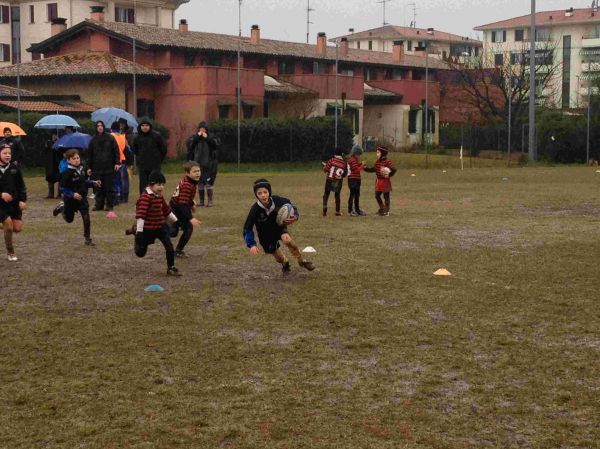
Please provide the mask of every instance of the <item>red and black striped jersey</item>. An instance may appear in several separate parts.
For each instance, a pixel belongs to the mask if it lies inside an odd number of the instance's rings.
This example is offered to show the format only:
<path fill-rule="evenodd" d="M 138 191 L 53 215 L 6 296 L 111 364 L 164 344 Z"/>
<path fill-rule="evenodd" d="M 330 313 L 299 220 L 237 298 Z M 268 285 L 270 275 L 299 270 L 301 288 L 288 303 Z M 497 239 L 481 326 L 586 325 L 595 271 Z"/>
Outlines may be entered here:
<path fill-rule="evenodd" d="M 197 188 L 197 184 L 191 181 L 189 177 L 185 176 L 180 182 L 177 187 L 170 200 L 171 204 L 176 205 L 183 205 L 191 207 L 195 206 L 194 205 L 194 199 L 196 194 Z"/>
<path fill-rule="evenodd" d="M 136 204 L 136 219 L 144 219 L 144 229 L 159 229 L 163 227 L 166 221 L 166 217 L 171 213 L 171 209 L 162 196 L 159 196 L 146 190 L 141 195 Z"/>
<path fill-rule="evenodd" d="M 390 169 L 390 172 L 389 177 L 393 176 L 395 174 L 396 170 L 395 166 L 394 166 L 393 162 L 386 158 L 387 159 L 378 159 L 375 164 L 374 168 L 375 170 L 376 176 L 378 179 L 382 178 L 386 178 L 383 174 L 381 170 L 384 166 Z"/>
<path fill-rule="evenodd" d="M 334 156 L 328 160 L 324 168 L 324 172 L 326 175 L 328 181 L 336 181 L 341 179 L 347 175 L 347 165 L 343 159 L 339 157 Z"/>
<path fill-rule="evenodd" d="M 365 164 L 361 162 L 354 154 L 348 160 L 348 179 L 361 179 L 361 171 L 365 166 Z"/>

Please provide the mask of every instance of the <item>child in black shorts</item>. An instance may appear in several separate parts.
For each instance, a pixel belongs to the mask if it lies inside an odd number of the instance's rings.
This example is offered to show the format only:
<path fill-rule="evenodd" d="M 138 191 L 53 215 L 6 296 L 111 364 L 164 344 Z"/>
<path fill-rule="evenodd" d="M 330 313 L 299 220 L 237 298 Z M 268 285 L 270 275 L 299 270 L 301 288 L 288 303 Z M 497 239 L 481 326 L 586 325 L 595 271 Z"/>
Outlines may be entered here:
<path fill-rule="evenodd" d="M 101 185 L 101 181 L 94 181 L 90 180 L 81 163 L 81 159 L 78 150 L 74 149 L 70 149 L 65 152 L 65 157 L 68 164 L 67 169 L 60 175 L 60 191 L 65 199 L 53 211 L 54 217 L 61 213 L 64 219 L 68 224 L 73 222 L 75 213 L 79 212 L 82 218 L 84 230 L 84 243 L 88 246 L 94 246 L 90 235 L 91 231 L 91 225 L 87 195 L 88 193 L 88 188 L 93 186 L 98 187 Z"/>
<path fill-rule="evenodd" d="M 253 188 L 257 200 L 250 210 L 243 229 L 243 235 L 251 256 L 259 254 L 259 250 L 255 240 L 253 228 L 256 227 L 260 243 L 266 254 L 272 254 L 276 261 L 281 264 L 283 273 L 287 273 L 291 271 L 290 263 L 280 248 L 279 240 L 282 241 L 296 259 L 300 266 L 310 271 L 315 269 L 314 263 L 304 259 L 298 247 L 293 241 L 286 227 L 297 221 L 298 217 L 297 209 L 294 207 L 295 212 L 294 217 L 281 226 L 276 223 L 276 219 L 279 208 L 285 204 L 291 203 L 289 199 L 271 194 L 271 186 L 268 180 L 264 179 L 256 180 Z"/>
<path fill-rule="evenodd" d="M 14 262 L 18 260 L 13 247 L 13 234 L 21 232 L 23 224 L 22 217 L 22 211 L 26 208 L 27 194 L 23 176 L 17 164 L 11 162 L 12 154 L 12 150 L 11 146 L 7 144 L 0 145 L 0 223 L 2 226 L 7 254 L 8 261 Z"/>

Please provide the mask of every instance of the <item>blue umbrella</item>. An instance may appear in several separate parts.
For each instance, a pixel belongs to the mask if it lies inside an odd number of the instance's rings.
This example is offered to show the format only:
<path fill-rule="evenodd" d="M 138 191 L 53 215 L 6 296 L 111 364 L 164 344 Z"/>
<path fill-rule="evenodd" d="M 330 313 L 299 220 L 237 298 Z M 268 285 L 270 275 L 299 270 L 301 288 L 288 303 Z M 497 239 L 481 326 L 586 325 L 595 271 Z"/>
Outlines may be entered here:
<path fill-rule="evenodd" d="M 70 117 L 65 115 L 53 114 L 55 115 L 48 115 L 42 118 L 35 124 L 34 128 L 47 129 L 64 129 L 68 126 L 76 128 L 81 128 L 77 121 Z"/>
<path fill-rule="evenodd" d="M 92 138 L 90 135 L 84 133 L 76 132 L 75 133 L 65 134 L 54 143 L 53 148 L 56 150 L 61 150 L 73 148 L 80 149 L 87 149 Z"/>
<path fill-rule="evenodd" d="M 94 122 L 100 121 L 104 122 L 106 128 L 110 128 L 113 122 L 116 122 L 120 119 L 126 119 L 128 126 L 137 131 L 138 123 L 134 116 L 128 112 L 118 108 L 108 107 L 106 108 L 102 108 L 97 110 L 92 113 L 91 117 Z"/>

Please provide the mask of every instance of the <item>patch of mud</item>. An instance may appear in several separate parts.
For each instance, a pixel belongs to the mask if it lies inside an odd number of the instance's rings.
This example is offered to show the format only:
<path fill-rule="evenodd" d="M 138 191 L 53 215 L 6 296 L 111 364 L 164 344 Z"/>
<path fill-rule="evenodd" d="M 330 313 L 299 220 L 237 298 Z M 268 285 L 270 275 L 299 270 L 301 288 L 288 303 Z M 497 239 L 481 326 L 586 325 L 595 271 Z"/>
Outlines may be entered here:
<path fill-rule="evenodd" d="M 420 249 L 418 244 L 414 242 L 408 241 L 395 241 L 390 244 L 390 248 L 399 251 L 408 249 L 413 250 L 418 250 Z"/>
<path fill-rule="evenodd" d="M 583 215 L 600 216 L 600 206 L 588 204 L 560 207 L 550 207 L 532 208 L 521 206 L 514 208 L 519 212 L 528 216 L 556 216 Z"/>
<path fill-rule="evenodd" d="M 450 228 L 449 232 L 454 235 L 459 246 L 466 249 L 477 247 L 505 247 L 510 245 L 515 237 L 515 233 L 513 231 L 506 229 L 502 229 L 495 231 L 476 230 L 476 229 L 464 227 L 466 228 Z"/>
<path fill-rule="evenodd" d="M 428 311 L 426 312 L 429 317 L 430 317 L 433 324 L 438 324 L 448 319 L 442 311 L 437 310 L 435 311 Z"/>

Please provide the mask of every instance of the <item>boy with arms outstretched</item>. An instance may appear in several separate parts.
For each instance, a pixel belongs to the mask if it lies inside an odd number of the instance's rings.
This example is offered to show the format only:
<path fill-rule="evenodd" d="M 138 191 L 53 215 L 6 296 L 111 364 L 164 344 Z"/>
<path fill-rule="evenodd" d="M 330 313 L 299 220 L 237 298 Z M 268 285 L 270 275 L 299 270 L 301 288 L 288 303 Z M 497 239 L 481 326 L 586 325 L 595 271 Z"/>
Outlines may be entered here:
<path fill-rule="evenodd" d="M 260 252 L 255 240 L 253 227 L 256 227 L 259 241 L 266 254 L 272 254 L 276 261 L 282 265 L 282 272 L 288 274 L 291 270 L 290 263 L 280 248 L 280 239 L 296 259 L 300 266 L 310 271 L 315 269 L 314 263 L 304 259 L 299 249 L 292 239 L 286 227 L 297 221 L 298 213 L 294 206 L 294 218 L 290 219 L 281 226 L 277 224 L 276 219 L 279 208 L 285 204 L 291 203 L 289 199 L 272 194 L 271 185 L 267 179 L 258 179 L 254 184 L 253 189 L 257 200 L 250 210 L 243 229 L 243 235 L 247 246 L 251 255 L 256 255 Z"/>
<path fill-rule="evenodd" d="M 64 220 L 68 223 L 73 223 L 75 212 L 79 212 L 83 220 L 84 232 L 84 243 L 88 246 L 94 246 L 90 235 L 91 231 L 91 225 L 88 200 L 87 198 L 88 188 L 93 186 L 98 187 L 101 185 L 101 181 L 91 181 L 89 177 L 81 164 L 81 159 L 79 153 L 76 149 L 70 149 L 66 151 L 64 156 L 68 163 L 67 168 L 60 176 L 60 191 L 65 199 L 53 211 L 54 217 L 62 213 Z"/>
<path fill-rule="evenodd" d="M 0 223 L 2 226 L 7 254 L 8 261 L 14 262 L 18 260 L 13 247 L 13 234 L 21 232 L 23 224 L 22 219 L 22 211 L 26 208 L 27 194 L 23 176 L 18 165 L 11 162 L 12 156 L 12 148 L 8 143 L 0 144 Z"/>
<path fill-rule="evenodd" d="M 176 237 L 179 227 L 182 229 L 182 234 L 178 243 L 175 249 L 175 257 L 187 257 L 184 252 L 184 248 L 189 241 L 192 235 L 194 227 L 200 225 L 200 221 L 193 217 L 193 213 L 195 210 L 195 204 L 194 199 L 199 181 L 201 177 L 201 172 L 200 165 L 194 161 L 189 161 L 184 164 L 185 176 L 179 183 L 170 201 L 170 206 L 178 221 L 174 225 L 171 233 L 171 237 Z"/>
<path fill-rule="evenodd" d="M 181 274 L 175 266 L 175 258 L 173 246 L 169 236 L 168 223 L 171 224 L 177 221 L 176 217 L 162 195 L 166 181 L 164 175 L 160 171 L 156 170 L 150 173 L 148 179 L 148 185 L 139 198 L 136 204 L 136 224 L 130 229 L 126 229 L 126 234 L 135 234 L 135 240 L 134 251 L 136 255 L 141 258 L 145 256 L 149 245 L 153 244 L 158 239 L 162 243 L 166 251 L 167 267 L 168 265 L 167 275 L 174 276 L 181 276 Z"/>

